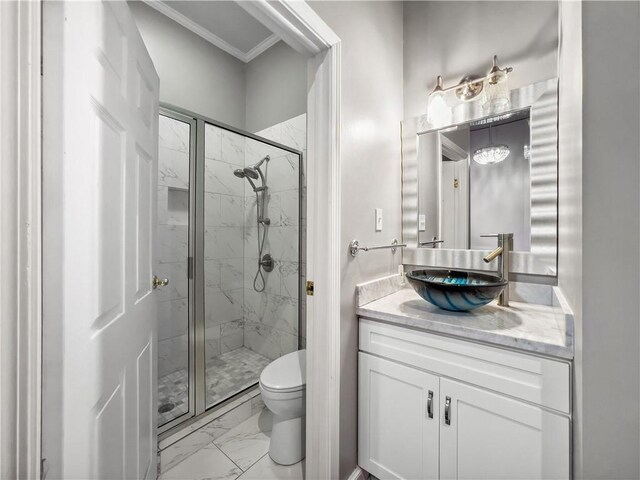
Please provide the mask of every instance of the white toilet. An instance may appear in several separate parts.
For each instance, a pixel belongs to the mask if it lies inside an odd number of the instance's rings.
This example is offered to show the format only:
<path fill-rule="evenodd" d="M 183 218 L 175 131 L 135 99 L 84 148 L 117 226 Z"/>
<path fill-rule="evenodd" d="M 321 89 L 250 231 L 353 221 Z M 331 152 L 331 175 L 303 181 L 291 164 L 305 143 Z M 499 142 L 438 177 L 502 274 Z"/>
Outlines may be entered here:
<path fill-rule="evenodd" d="M 278 464 L 287 465 L 295 464 L 305 457 L 305 401 L 306 379 L 306 350 L 300 350 L 283 356 L 270 363 L 262 372 L 260 378 L 260 389 L 264 403 L 273 414 L 273 423 L 269 451 L 270 458 Z"/>

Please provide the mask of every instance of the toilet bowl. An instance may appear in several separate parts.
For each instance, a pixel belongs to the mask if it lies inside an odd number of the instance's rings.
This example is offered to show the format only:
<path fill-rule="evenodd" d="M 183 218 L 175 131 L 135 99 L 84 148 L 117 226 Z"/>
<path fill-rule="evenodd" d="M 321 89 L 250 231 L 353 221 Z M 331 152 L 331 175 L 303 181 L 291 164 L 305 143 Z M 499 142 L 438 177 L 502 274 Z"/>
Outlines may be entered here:
<path fill-rule="evenodd" d="M 278 464 L 287 465 L 295 464 L 305 457 L 305 402 L 306 380 L 306 350 L 300 350 L 283 356 L 270 363 L 262 372 L 260 378 L 260 389 L 264 403 L 273 415 L 273 425 L 270 442 L 269 453 L 272 460 Z"/>

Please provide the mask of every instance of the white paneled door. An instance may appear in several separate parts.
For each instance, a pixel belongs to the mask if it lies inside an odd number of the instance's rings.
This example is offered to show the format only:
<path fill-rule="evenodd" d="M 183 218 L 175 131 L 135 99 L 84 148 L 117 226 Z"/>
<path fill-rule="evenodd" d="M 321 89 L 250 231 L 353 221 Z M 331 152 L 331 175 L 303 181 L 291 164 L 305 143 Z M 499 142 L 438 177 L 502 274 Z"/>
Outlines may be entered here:
<path fill-rule="evenodd" d="M 159 80 L 126 1 L 44 2 L 44 123 L 44 251 L 44 343 L 43 450 L 50 478 L 87 479 L 156 478 L 156 294 L 152 287 L 157 170 Z"/>

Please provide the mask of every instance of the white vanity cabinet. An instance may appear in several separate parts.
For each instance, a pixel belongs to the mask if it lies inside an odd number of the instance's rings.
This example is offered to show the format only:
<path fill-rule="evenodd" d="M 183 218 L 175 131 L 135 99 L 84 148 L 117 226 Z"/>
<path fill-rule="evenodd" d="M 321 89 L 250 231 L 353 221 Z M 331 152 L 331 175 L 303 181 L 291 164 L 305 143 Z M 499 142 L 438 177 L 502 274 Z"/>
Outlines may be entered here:
<path fill-rule="evenodd" d="M 362 427 L 359 432 L 359 449 L 361 453 L 361 466 L 379 478 L 427 479 L 438 478 L 439 450 L 438 434 L 439 426 L 439 378 L 431 374 L 384 359 L 361 353 L 359 353 L 359 419 Z"/>
<path fill-rule="evenodd" d="M 570 475 L 570 364 L 566 362 L 487 346 L 360 318 L 359 388 L 359 466 L 380 479 L 568 479 Z"/>

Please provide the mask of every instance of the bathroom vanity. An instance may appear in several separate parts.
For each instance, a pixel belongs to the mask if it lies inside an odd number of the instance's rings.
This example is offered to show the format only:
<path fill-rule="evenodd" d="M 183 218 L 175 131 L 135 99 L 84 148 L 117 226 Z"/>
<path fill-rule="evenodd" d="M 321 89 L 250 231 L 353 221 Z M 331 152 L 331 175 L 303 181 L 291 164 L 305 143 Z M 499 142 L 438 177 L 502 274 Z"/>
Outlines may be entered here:
<path fill-rule="evenodd" d="M 472 312 L 447 312 L 427 303 L 405 285 L 399 275 L 358 286 L 359 349 L 359 466 L 379 478 L 418 479 L 456 478 L 515 479 L 570 478 L 571 412 L 571 376 L 573 317 L 557 288 L 548 287 L 541 304 L 513 301 L 509 307 L 500 307 L 495 302 Z"/>
<path fill-rule="evenodd" d="M 573 316 L 557 284 L 557 132 L 558 79 L 551 79 L 509 91 L 509 100 L 501 111 L 487 111 L 481 102 L 449 99 L 446 116 L 425 115 L 402 121 L 402 264 L 414 272 L 407 277 L 422 295 L 422 299 L 398 274 L 357 286 L 357 313 L 359 321 L 359 466 L 380 479 L 568 479 L 571 475 L 571 398 L 573 346 Z M 488 297 L 488 287 L 504 289 Z M 434 96 L 453 95 L 436 88 Z M 482 280 L 484 291 L 473 286 Z M 486 303 L 499 294 L 499 302 Z M 494 274 L 489 278 L 478 272 Z M 465 93 L 459 88 L 454 95 Z"/>

